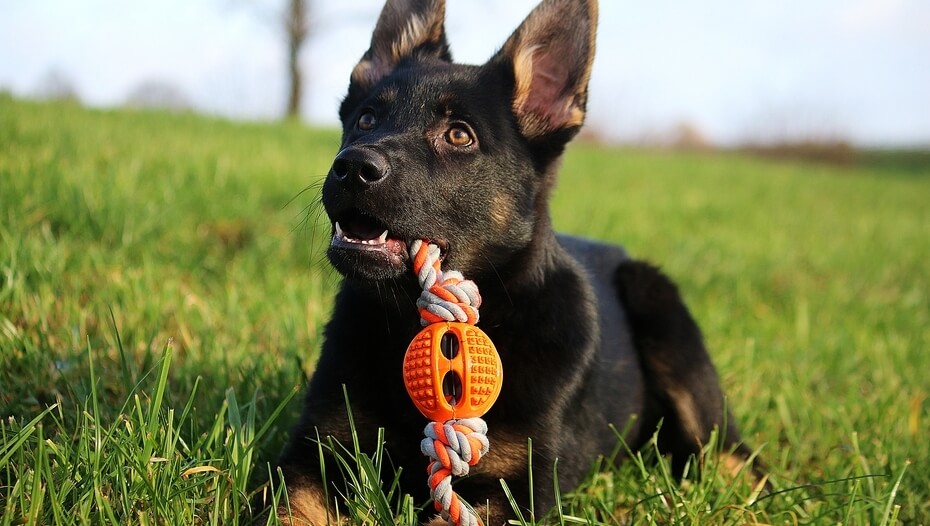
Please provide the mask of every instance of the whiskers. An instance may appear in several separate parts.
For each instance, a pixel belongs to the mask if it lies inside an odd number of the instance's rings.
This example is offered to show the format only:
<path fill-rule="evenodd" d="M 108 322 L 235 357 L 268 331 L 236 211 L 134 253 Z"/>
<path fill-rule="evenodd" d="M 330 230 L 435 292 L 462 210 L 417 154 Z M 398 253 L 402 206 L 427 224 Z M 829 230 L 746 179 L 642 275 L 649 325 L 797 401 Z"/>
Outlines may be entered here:
<path fill-rule="evenodd" d="M 502 277 L 498 271 L 496 267 L 489 257 L 488 257 L 484 252 L 480 253 L 480 257 L 485 260 L 490 269 L 492 270 L 499 284 L 501 289 L 504 293 L 510 306 L 513 307 L 514 303 L 510 295 L 506 285 Z"/>
<path fill-rule="evenodd" d="M 325 209 L 322 203 L 321 189 L 325 181 L 325 174 L 302 189 L 286 203 L 285 208 L 292 205 L 300 198 L 309 195 L 313 197 L 296 215 L 297 222 L 291 231 L 305 239 L 309 238 L 310 256 L 310 264 L 317 268 L 326 267 L 326 248 L 329 242 L 323 243 L 320 236 L 327 239 L 331 232 L 330 222 L 325 214 Z"/>
<path fill-rule="evenodd" d="M 404 320 L 412 318 L 419 319 L 418 308 L 416 303 L 419 293 L 404 285 L 404 279 L 392 278 L 378 286 L 380 300 L 387 324 L 388 333 L 392 333 L 391 320 Z M 398 327 L 399 331 L 409 330 L 409 326 Z"/>

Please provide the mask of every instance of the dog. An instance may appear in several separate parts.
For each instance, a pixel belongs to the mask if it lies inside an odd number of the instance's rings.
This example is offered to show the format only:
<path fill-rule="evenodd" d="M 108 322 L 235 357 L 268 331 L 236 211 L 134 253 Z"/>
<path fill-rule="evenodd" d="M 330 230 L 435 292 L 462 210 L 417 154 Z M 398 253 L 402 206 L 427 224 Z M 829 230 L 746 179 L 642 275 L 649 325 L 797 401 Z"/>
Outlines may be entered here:
<path fill-rule="evenodd" d="M 678 472 L 718 428 L 724 449 L 744 461 L 751 457 L 725 407 L 723 392 L 700 332 L 674 284 L 654 266 L 632 258 L 620 247 L 554 233 L 548 205 L 563 151 L 583 125 L 595 46 L 597 0 L 543 0 L 485 65 L 454 64 L 444 31 L 444 0 L 387 0 L 375 27 L 370 46 L 352 72 L 348 92 L 338 109 L 343 127 L 342 145 L 322 186 L 322 203 L 333 227 L 328 259 L 343 277 L 325 333 L 319 362 L 306 392 L 302 416 L 278 462 L 287 486 L 289 506 L 277 511 L 286 524 L 327 524 L 337 516 L 333 497 L 346 489 L 332 458 L 320 460 L 318 439 L 331 436 L 343 444 L 352 444 L 345 390 L 362 450 L 373 451 L 381 427 L 394 467 L 401 467 L 400 486 L 420 503 L 429 499 L 420 442 L 425 421 L 409 399 L 400 373 L 406 348 L 421 328 L 415 302 L 420 292 L 407 250 L 414 240 L 426 239 L 440 247 L 443 269 L 456 269 L 479 286 L 483 300 L 479 325 L 498 347 L 505 376 L 499 399 L 487 415 L 491 451 L 454 487 L 491 524 L 503 524 L 514 514 L 499 481 L 505 478 L 518 505 L 528 507 L 531 489 L 538 508 L 554 505 L 552 465 L 557 460 L 560 486 L 573 487 L 588 472 L 594 460 L 618 447 L 611 425 L 627 429 L 626 442 L 634 450 L 647 444 L 659 428 L 657 442 Z M 531 480 L 526 459 L 529 437 L 536 469 Z M 424 510 L 421 521 L 445 523 Z"/>

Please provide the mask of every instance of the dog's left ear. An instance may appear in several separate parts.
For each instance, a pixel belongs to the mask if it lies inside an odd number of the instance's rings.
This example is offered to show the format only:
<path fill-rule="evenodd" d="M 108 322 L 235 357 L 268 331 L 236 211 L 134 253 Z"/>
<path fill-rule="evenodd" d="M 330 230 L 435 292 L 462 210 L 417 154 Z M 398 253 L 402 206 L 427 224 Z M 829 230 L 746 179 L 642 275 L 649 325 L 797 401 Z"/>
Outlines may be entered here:
<path fill-rule="evenodd" d="M 512 69 L 515 81 L 513 108 L 523 134 L 530 139 L 538 139 L 561 131 L 576 132 L 583 123 L 586 109 L 588 84 L 594 55 L 597 18 L 597 0 L 544 0 L 530 14 L 490 62 L 502 61 Z"/>
<path fill-rule="evenodd" d="M 370 87 L 392 72 L 402 60 L 413 56 L 432 57 L 451 62 L 451 57 L 444 28 L 445 8 L 445 0 L 386 0 L 372 36 L 370 47 L 353 70 L 351 78 L 352 82 L 364 87 Z"/>

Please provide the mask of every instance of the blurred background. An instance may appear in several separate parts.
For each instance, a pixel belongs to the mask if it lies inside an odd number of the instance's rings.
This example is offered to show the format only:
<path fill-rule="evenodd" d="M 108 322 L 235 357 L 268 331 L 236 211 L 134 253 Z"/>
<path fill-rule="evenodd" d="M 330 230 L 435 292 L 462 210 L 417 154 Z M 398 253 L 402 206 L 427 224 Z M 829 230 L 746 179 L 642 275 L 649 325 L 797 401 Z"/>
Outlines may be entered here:
<path fill-rule="evenodd" d="M 823 0 L 811 2 L 773 0 L 682 2 L 663 0 L 648 2 L 601 1 L 597 59 L 592 79 L 587 138 L 605 142 L 652 146 L 769 148 L 789 146 L 915 148 L 930 146 L 930 3 L 923 0 Z M 19 97 L 50 99 L 72 98 L 92 107 L 138 106 L 167 108 L 251 120 L 271 120 L 290 115 L 315 125 L 336 125 L 336 110 L 352 68 L 365 49 L 383 0 L 328 2 L 317 0 L 143 0 L 129 3 L 112 0 L 1 0 L 0 9 L 0 89 Z M 479 64 L 493 54 L 536 3 L 532 0 L 447 0 L 447 30 L 456 60 Z"/>
<path fill-rule="evenodd" d="M 333 228 L 319 203 L 319 189 L 339 142 L 336 115 L 352 69 L 366 48 L 383 0 L 0 0 L 0 503 L 0 524 L 235 524 L 282 446 L 300 409 L 296 389 L 312 372 L 340 276 L 324 260 Z M 673 524 L 689 518 L 702 524 L 927 524 L 930 511 L 930 276 L 930 0 L 705 0 L 701 2 L 601 0 L 599 39 L 583 143 L 571 146 L 553 199 L 552 219 L 561 231 L 621 244 L 637 257 L 656 262 L 678 282 L 703 331 L 743 434 L 769 464 L 776 491 L 759 499 L 709 470 L 682 485 L 631 463 L 569 495 L 566 516 L 601 514 L 604 523 Z M 479 64 L 493 54 L 534 6 L 535 0 L 447 0 L 449 41 L 458 60 Z M 717 461 L 693 464 L 714 471 Z"/>

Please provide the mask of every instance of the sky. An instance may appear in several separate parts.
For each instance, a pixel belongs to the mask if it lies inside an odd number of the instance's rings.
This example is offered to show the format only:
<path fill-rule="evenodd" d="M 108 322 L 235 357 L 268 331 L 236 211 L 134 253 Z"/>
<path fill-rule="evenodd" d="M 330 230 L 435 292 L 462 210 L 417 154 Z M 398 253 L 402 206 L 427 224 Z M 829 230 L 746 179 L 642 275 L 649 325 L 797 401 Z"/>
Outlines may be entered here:
<path fill-rule="evenodd" d="M 700 2 L 601 0 L 597 55 L 590 90 L 588 125 L 606 137 L 633 142 L 658 138 L 685 122 L 695 127 L 716 144 L 727 145 L 763 140 L 838 138 L 869 146 L 930 146 L 930 0 L 705 0 Z M 37 95 L 52 75 L 68 79 L 86 105 L 106 107 L 122 105 L 131 91 L 144 82 L 158 81 L 174 85 L 198 111 L 239 119 L 274 119 L 281 115 L 286 104 L 285 43 L 278 19 L 284 0 L 0 0 L 0 89 L 25 97 Z M 336 111 L 353 67 L 368 46 L 373 25 L 382 4 L 381 0 L 324 1 L 313 1 L 312 36 L 300 58 L 308 77 L 303 115 L 307 123 L 335 125 Z M 491 56 L 532 8 L 534 0 L 447 0 L 447 31 L 454 58 L 464 63 L 481 63 Z"/>

